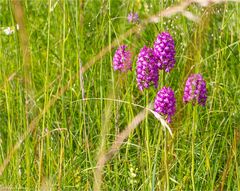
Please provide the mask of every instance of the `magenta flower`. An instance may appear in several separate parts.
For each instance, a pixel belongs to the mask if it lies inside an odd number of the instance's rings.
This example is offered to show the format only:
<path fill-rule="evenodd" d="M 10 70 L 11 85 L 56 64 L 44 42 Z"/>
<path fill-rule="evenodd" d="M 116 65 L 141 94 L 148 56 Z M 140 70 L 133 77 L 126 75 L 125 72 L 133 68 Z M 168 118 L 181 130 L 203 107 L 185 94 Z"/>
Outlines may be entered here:
<path fill-rule="evenodd" d="M 170 72 L 171 70 L 174 66 L 176 61 L 175 60 L 175 46 L 174 41 L 171 35 L 167 32 L 162 32 L 162 33 L 158 35 L 156 40 L 154 43 L 154 53 L 157 59 L 158 63 L 157 62 L 159 69 L 165 70 L 166 72 Z"/>
<path fill-rule="evenodd" d="M 137 23 L 139 21 L 139 17 L 137 13 L 131 12 L 128 14 L 128 22 L 131 23 Z"/>
<path fill-rule="evenodd" d="M 138 56 L 136 69 L 137 77 L 137 82 L 138 86 L 141 91 L 145 88 L 149 88 L 149 86 L 153 84 L 157 89 L 158 83 L 158 79 L 159 77 L 158 72 L 158 68 L 156 64 L 156 60 L 154 55 L 153 53 L 153 49 L 152 49 L 145 46 L 140 50 L 140 52 Z"/>
<path fill-rule="evenodd" d="M 175 97 L 174 92 L 170 87 L 163 87 L 157 94 L 156 99 L 155 97 L 154 107 L 155 111 L 163 115 L 166 115 L 167 117 L 167 122 L 170 123 L 171 123 L 171 117 L 175 114 L 176 110 L 176 101 Z"/>
<path fill-rule="evenodd" d="M 184 91 L 183 102 L 185 103 L 192 102 L 194 105 L 196 102 L 200 105 L 205 106 L 207 97 L 206 83 L 201 74 L 193 74 L 187 79 Z"/>
<path fill-rule="evenodd" d="M 120 46 L 118 49 L 117 49 L 113 58 L 113 66 L 114 70 L 118 70 L 124 72 L 125 72 L 132 69 L 131 55 L 130 51 L 127 50 L 127 46 L 125 45 Z"/>

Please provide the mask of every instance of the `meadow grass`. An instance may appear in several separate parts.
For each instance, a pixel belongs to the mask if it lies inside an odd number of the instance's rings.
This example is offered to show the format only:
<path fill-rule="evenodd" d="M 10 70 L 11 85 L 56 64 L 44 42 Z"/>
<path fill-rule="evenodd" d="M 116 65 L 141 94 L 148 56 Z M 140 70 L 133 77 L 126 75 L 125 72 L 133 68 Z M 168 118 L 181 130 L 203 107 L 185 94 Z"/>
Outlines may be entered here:
<path fill-rule="evenodd" d="M 24 30 L 20 29 L 11 35 L 5 35 L 2 29 L 9 26 L 14 26 L 22 19 L 15 17 L 17 10 L 16 1 L 0 0 L 0 38 L 0 66 L 1 70 L 0 81 L 0 190 L 8 189 L 13 190 L 92 190 L 96 177 L 96 167 L 98 159 L 105 155 L 119 133 L 127 127 L 143 109 L 153 102 L 158 90 L 165 85 L 173 87 L 177 101 L 177 111 L 170 126 L 174 136 L 163 128 L 159 120 L 147 110 L 143 118 L 121 145 L 120 149 L 113 153 L 102 169 L 102 178 L 101 190 L 240 190 L 240 158 L 239 154 L 240 144 L 240 74 L 239 70 L 240 62 L 240 5 L 236 2 L 219 4 L 202 7 L 198 4 L 191 4 L 187 10 L 200 17 L 197 23 L 180 14 L 167 18 L 161 17 L 159 23 L 148 23 L 143 26 L 127 23 L 127 14 L 132 11 L 138 12 L 141 21 L 172 5 L 180 3 L 176 1 L 156 1 L 132 0 L 120 1 L 116 0 L 98 1 L 71 0 L 67 1 L 56 0 L 40 1 L 22 1 Z M 159 89 L 151 88 L 142 92 L 137 89 L 135 72 L 137 55 L 144 45 L 152 46 L 157 34 L 163 31 L 169 31 L 173 37 L 176 45 L 176 64 L 172 72 L 165 75 L 160 71 Z M 183 89 L 187 78 L 191 73 L 202 73 L 207 83 L 208 97 L 206 107 L 182 104 Z M 115 45 L 128 44 L 133 54 L 133 72 L 123 73 L 113 71 L 112 60 L 116 47 L 112 48 L 113 41 Z M 129 35 L 122 41 L 121 35 L 131 29 Z M 99 59 L 95 58 L 102 50 Z"/>

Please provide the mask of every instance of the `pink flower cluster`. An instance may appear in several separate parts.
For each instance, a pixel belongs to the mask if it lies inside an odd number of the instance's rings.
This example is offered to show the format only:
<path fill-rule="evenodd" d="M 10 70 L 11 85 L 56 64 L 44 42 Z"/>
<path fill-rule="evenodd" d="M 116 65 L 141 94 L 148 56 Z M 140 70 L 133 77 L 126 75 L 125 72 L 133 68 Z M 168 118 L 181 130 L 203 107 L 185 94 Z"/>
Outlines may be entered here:
<path fill-rule="evenodd" d="M 155 111 L 162 114 L 167 116 L 167 122 L 171 123 L 171 117 L 175 114 L 176 110 L 176 101 L 175 97 L 174 92 L 170 87 L 163 87 L 157 94 L 156 99 L 155 97 L 154 107 Z"/>
<path fill-rule="evenodd" d="M 131 23 L 135 23 L 139 22 L 139 17 L 137 13 L 131 12 L 128 14 L 128 22 Z"/>
<path fill-rule="evenodd" d="M 133 69 L 132 68 L 131 54 L 129 50 L 127 50 L 127 46 L 125 45 L 120 46 L 118 49 L 117 49 L 113 58 L 113 66 L 114 70 L 119 70 L 123 72 Z"/>
<path fill-rule="evenodd" d="M 175 50 L 175 46 L 174 41 L 171 35 L 167 32 L 162 32 L 162 33 L 158 35 L 156 40 L 154 43 L 154 52 L 155 56 L 157 59 L 157 64 L 159 68 L 164 70 L 169 73 L 174 66 L 176 61 L 175 60 L 175 54 L 176 54 Z"/>
<path fill-rule="evenodd" d="M 173 68 L 176 62 L 175 57 L 176 52 L 175 49 L 175 44 L 173 39 L 171 35 L 167 32 L 163 32 L 156 37 L 153 48 L 145 46 L 141 49 L 138 55 L 136 63 L 136 72 L 137 84 L 138 88 L 142 91 L 148 88 L 152 85 L 156 88 L 158 87 L 159 74 L 159 70 L 163 70 L 166 72 L 170 72 Z M 202 106 L 205 106 L 207 97 L 206 83 L 201 74 L 192 74 L 188 79 L 185 86 L 183 100 L 184 103 L 192 102 L 193 106 L 197 103 Z M 172 118 L 176 111 L 176 101 L 174 91 L 169 87 L 164 87 L 159 90 L 157 94 L 155 99 L 154 106 L 155 111 L 165 116 L 168 123 L 172 122 Z M 113 58 L 113 66 L 114 70 L 118 70 L 124 72 L 131 70 L 132 66 L 131 58 L 131 54 L 126 45 L 121 45 L 117 50 Z M 131 23 L 134 19 L 134 17 L 138 19 L 139 17 L 130 12 L 128 18 Z"/>
<path fill-rule="evenodd" d="M 145 88 L 148 88 L 152 83 L 157 89 L 158 83 L 158 77 L 159 79 L 158 71 L 156 63 L 156 60 L 152 49 L 145 46 L 140 50 L 140 52 L 138 56 L 136 69 L 137 77 L 137 82 L 138 86 L 141 91 Z"/>
<path fill-rule="evenodd" d="M 205 106 L 207 97 L 206 83 L 201 74 L 193 74 L 187 79 L 184 91 L 183 102 L 186 103 L 191 102 L 194 104 L 198 103 L 200 105 Z"/>
<path fill-rule="evenodd" d="M 137 65 L 137 77 L 138 86 L 141 91 L 145 88 L 149 88 L 151 80 L 146 81 L 145 79 L 154 79 L 154 83 L 153 83 L 157 88 L 158 79 L 159 78 L 155 76 L 159 74 L 159 70 L 165 70 L 166 72 L 170 72 L 170 70 L 174 67 L 175 61 L 175 48 L 174 41 L 170 34 L 166 32 L 162 32 L 164 33 L 159 34 L 155 42 L 154 41 L 154 46 L 151 50 L 149 47 L 147 52 L 146 48 L 142 49 L 139 54 L 138 56 Z M 142 65 L 142 59 L 143 53 L 144 51 L 144 56 L 148 61 L 148 62 L 152 64 L 145 64 L 145 68 L 138 67 Z M 152 72 L 144 72 L 147 68 Z M 143 87 L 142 84 L 146 84 Z M 151 67 L 151 69 L 149 68 L 147 67 Z M 152 71 L 154 69 L 156 71 Z M 139 76 L 141 76 L 141 78 L 138 77 Z"/>

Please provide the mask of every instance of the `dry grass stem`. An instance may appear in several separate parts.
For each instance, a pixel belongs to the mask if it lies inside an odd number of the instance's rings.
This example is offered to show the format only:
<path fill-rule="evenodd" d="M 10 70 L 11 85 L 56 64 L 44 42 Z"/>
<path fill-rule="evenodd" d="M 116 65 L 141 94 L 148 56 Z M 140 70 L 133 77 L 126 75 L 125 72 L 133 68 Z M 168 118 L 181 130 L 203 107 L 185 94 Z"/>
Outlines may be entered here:
<path fill-rule="evenodd" d="M 94 191 L 102 190 L 101 189 L 102 175 L 102 171 L 107 161 L 111 159 L 114 154 L 120 149 L 120 147 L 123 143 L 123 142 L 130 134 L 140 123 L 140 122 L 144 120 L 146 116 L 146 109 L 144 109 L 144 110 L 134 117 L 134 118 L 124 130 L 118 135 L 117 135 L 115 140 L 108 152 L 102 154 L 98 159 L 96 169 L 94 173 L 95 180 L 94 185 Z"/>
<path fill-rule="evenodd" d="M 28 94 L 31 89 L 31 77 L 30 73 L 31 61 L 31 57 L 30 53 L 28 36 L 27 31 L 25 26 L 24 17 L 24 13 L 23 8 L 21 4 L 21 1 L 17 0 L 13 0 L 12 3 L 12 4 L 14 15 L 16 22 L 19 26 L 19 34 L 20 46 L 22 53 L 22 60 L 24 68 L 24 81 L 25 89 L 27 92 Z"/>

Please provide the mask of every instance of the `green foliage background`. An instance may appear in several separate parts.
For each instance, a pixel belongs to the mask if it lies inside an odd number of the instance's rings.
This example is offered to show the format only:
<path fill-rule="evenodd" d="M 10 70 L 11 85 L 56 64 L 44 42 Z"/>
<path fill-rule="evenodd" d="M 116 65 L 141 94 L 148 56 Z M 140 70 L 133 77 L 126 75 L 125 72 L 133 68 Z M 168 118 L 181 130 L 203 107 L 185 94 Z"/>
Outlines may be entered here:
<path fill-rule="evenodd" d="M 159 89 L 164 85 L 172 87 L 175 91 L 177 102 L 177 112 L 171 125 L 174 137 L 163 131 L 159 121 L 150 113 L 123 144 L 120 151 L 104 167 L 102 190 L 240 190 L 240 158 L 239 154 L 240 144 L 240 75 L 239 71 L 240 63 L 240 7 L 239 3 L 227 3 L 202 7 L 197 4 L 192 5 L 187 9 L 200 17 L 200 21 L 196 23 L 179 14 L 168 18 L 162 18 L 159 23 L 149 24 L 137 34 L 132 34 L 119 44 L 127 44 L 133 53 L 133 71 L 123 74 L 112 70 L 112 58 L 116 49 L 112 49 L 85 72 L 81 76 L 79 71 L 105 47 L 135 25 L 127 23 L 127 16 L 130 11 L 139 13 L 140 21 L 170 6 L 178 3 L 178 1 L 111 0 L 95 1 L 72 0 L 66 1 L 51 0 L 47 1 L 22 1 L 25 17 L 25 24 L 28 35 L 30 55 L 30 71 L 25 71 L 18 31 L 8 36 L 4 34 L 3 28 L 16 25 L 11 1 L 1 0 L 0 23 L 1 27 L 0 40 L 0 158 L 0 166 L 22 134 L 27 131 L 31 122 L 41 115 L 35 129 L 23 142 L 0 177 L 0 188 L 21 189 L 29 189 L 92 190 L 94 181 L 93 173 L 95 168 L 100 145 L 104 143 L 103 148 L 108 149 L 119 132 L 125 128 L 142 109 L 116 100 L 122 100 L 144 106 L 153 101 L 158 90 L 151 88 L 141 94 L 136 85 L 135 70 L 137 54 L 144 45 L 152 46 L 157 34 L 167 30 L 172 34 L 176 44 L 176 64 L 174 70 L 163 78 L 163 73 L 160 73 Z M 206 107 L 183 105 L 182 100 L 183 89 L 187 78 L 192 73 L 201 73 L 207 82 L 208 96 Z M 24 86 L 25 72 L 29 74 L 29 86 Z M 66 86 L 68 90 L 63 94 L 58 93 Z M 83 101 L 83 98 L 98 98 L 100 99 Z M 110 98 L 116 101 L 108 101 L 102 98 Z M 52 103 L 51 107 L 46 107 Z"/>

